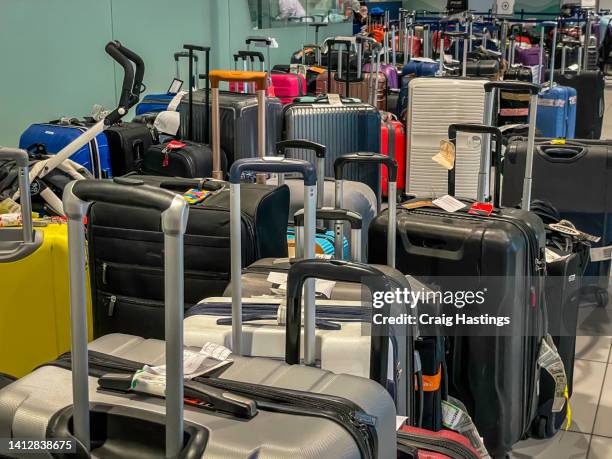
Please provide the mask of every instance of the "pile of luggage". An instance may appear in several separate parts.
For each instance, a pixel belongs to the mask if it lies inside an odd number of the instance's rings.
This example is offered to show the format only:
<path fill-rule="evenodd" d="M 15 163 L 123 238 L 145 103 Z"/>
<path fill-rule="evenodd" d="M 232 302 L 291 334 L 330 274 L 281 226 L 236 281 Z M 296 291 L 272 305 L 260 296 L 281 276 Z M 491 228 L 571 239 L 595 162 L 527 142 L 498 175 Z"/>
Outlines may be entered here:
<path fill-rule="evenodd" d="M 323 458 L 504 457 L 520 439 L 553 437 L 568 423 L 579 305 L 589 294 L 605 305 L 610 266 L 606 162 L 612 143 L 600 139 L 602 118 L 580 118 L 595 103 L 603 103 L 603 76 L 595 70 L 556 68 L 556 50 L 580 45 L 557 42 L 558 23 L 542 22 L 539 44 L 521 27 L 466 15 L 430 19 L 402 10 L 397 24 L 385 19 L 382 41 L 364 35 L 330 38 L 294 53 L 289 64 L 270 68 L 270 37 L 249 37 L 234 57 L 234 70 L 210 70 L 210 47 L 189 44 L 174 55 L 178 73 L 168 92 L 141 96 L 145 67 L 141 57 L 118 42 L 108 43 L 106 51 L 125 71 L 118 108 L 83 119 L 66 118 L 27 127 L 17 149 L 0 147 L 0 227 L 0 266 L 11 307 L 0 312 L 0 438 L 68 439 L 63 451 L 103 457 L 302 457 Z M 188 66 L 188 89 L 182 92 L 178 68 L 184 59 Z M 134 106 L 136 119 L 122 121 Z"/>

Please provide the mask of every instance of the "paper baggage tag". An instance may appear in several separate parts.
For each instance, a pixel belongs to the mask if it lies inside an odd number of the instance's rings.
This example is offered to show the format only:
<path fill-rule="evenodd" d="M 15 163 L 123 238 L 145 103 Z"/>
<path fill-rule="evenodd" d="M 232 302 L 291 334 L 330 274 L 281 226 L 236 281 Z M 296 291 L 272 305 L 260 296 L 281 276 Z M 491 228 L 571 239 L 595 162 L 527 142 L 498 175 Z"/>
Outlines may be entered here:
<path fill-rule="evenodd" d="M 466 207 L 466 205 L 460 201 L 450 195 L 446 195 L 442 197 L 432 201 L 434 205 L 448 212 L 455 212 Z"/>
<path fill-rule="evenodd" d="M 415 209 L 425 207 L 433 207 L 434 205 L 432 201 L 430 200 L 423 200 L 419 201 L 414 201 L 405 203 L 400 206 L 406 209 Z"/>
<path fill-rule="evenodd" d="M 0 214 L 0 227 L 14 227 L 22 225 L 22 218 L 21 213 L 7 213 L 3 214 Z"/>
<path fill-rule="evenodd" d="M 329 105 L 332 106 L 341 106 L 343 105 L 340 94 L 328 94 L 327 96 Z"/>
<path fill-rule="evenodd" d="M 21 208 L 20 204 L 19 204 L 12 199 L 7 197 L 7 198 L 0 202 L 0 214 L 13 213 L 19 213 L 21 212 Z"/>
<path fill-rule="evenodd" d="M 176 94 L 169 103 L 167 109 L 167 111 L 177 111 L 177 109 L 180 103 L 183 98 L 187 93 L 187 91 L 182 90 L 184 91 L 178 91 Z"/>
<path fill-rule="evenodd" d="M 489 216 L 492 214 L 494 207 L 492 203 L 488 203 L 474 202 L 468 212 L 470 214 L 484 216 Z"/>
<path fill-rule="evenodd" d="M 438 153 L 432 157 L 432 160 L 436 162 L 448 170 L 452 170 L 455 166 L 455 145 L 451 142 L 447 140 L 440 140 L 440 149 Z"/>
<path fill-rule="evenodd" d="M 396 430 L 400 430 L 401 427 L 405 424 L 408 419 L 408 417 L 402 416 L 396 416 Z"/>
<path fill-rule="evenodd" d="M 604 261 L 612 259 L 612 246 L 606 246 L 604 247 L 596 247 L 590 249 L 590 257 L 592 262 L 597 262 Z"/>

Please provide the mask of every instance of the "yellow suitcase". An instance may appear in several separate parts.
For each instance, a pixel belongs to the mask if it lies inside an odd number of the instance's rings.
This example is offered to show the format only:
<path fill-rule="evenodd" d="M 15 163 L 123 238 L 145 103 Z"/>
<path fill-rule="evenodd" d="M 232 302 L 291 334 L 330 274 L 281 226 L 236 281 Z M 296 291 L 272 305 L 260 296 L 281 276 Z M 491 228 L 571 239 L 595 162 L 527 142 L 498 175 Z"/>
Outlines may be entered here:
<path fill-rule="evenodd" d="M 22 227 L 0 228 L 0 372 L 19 377 L 31 372 L 36 366 L 51 360 L 70 349 L 70 319 L 68 251 L 67 225 L 63 223 L 54 223 L 35 222 L 32 228 L 29 188 L 27 181 L 27 154 L 19 150 L 0 148 L 0 160 L 9 159 L 18 160 L 22 211 Z M 91 305 L 89 309 L 90 336 L 91 340 Z M 31 234 L 31 242 L 23 241 Z"/>

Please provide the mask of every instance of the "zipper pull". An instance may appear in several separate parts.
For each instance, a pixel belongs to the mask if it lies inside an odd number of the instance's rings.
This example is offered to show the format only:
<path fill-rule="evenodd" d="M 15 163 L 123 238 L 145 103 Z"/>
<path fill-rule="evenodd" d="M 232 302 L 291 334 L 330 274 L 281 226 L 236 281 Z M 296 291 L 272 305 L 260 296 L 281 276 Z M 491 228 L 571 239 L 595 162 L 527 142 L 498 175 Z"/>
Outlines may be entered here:
<path fill-rule="evenodd" d="M 107 285 L 107 265 L 104 261 L 102 264 L 102 283 L 105 285 Z"/>
<path fill-rule="evenodd" d="M 117 298 L 115 298 L 117 297 L 113 295 L 109 297 L 108 306 L 108 316 L 111 317 L 114 315 L 114 310 Z"/>
<path fill-rule="evenodd" d="M 352 419 L 358 423 L 370 426 L 376 426 L 377 420 L 377 418 L 364 412 L 360 411 L 354 411 L 351 417 Z"/>
<path fill-rule="evenodd" d="M 162 167 L 168 167 L 169 161 L 169 152 L 166 150 L 164 150 L 164 155 L 162 161 Z"/>

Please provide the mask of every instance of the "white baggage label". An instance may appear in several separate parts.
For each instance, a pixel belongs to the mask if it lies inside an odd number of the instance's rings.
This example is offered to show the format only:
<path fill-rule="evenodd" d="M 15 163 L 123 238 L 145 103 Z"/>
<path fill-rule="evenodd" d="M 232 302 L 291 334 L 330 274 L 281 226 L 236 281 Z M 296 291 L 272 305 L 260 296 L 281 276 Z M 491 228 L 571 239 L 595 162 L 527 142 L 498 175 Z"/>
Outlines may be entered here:
<path fill-rule="evenodd" d="M 432 201 L 433 204 L 442 209 L 448 212 L 455 212 L 466 207 L 466 205 L 460 201 L 449 195 L 446 195 L 442 197 Z"/>

